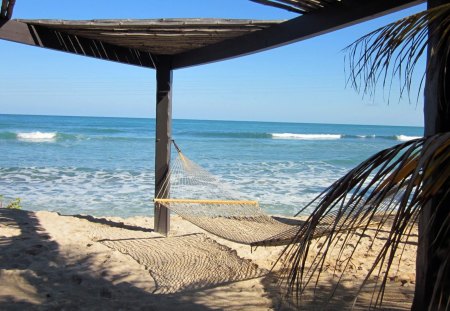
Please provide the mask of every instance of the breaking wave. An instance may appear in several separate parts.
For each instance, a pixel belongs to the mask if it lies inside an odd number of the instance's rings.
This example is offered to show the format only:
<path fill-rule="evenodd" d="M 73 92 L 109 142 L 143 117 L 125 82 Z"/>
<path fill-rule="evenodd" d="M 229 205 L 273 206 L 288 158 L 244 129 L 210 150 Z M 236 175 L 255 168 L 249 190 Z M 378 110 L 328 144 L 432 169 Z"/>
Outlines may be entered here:
<path fill-rule="evenodd" d="M 334 140 L 341 139 L 343 135 L 339 134 L 305 134 L 285 133 L 272 133 L 272 138 L 277 139 L 283 139 L 304 140 Z"/>
<path fill-rule="evenodd" d="M 57 133 L 55 132 L 42 132 L 36 131 L 38 132 L 29 132 L 17 133 L 17 139 L 25 141 L 36 142 L 51 142 L 56 140 Z"/>

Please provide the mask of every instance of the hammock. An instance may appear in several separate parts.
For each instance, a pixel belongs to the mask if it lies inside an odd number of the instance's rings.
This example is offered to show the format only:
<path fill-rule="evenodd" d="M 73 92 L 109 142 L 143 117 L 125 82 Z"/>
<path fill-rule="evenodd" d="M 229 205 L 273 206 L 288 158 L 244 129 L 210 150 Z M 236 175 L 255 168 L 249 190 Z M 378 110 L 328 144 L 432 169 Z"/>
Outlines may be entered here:
<path fill-rule="evenodd" d="M 234 190 L 228 185 L 206 170 L 186 157 L 173 141 L 178 155 L 172 160 L 170 169 L 159 192 L 154 200 L 155 204 L 164 206 L 188 221 L 208 232 L 220 237 L 235 242 L 255 246 L 263 245 L 267 246 L 284 245 L 290 242 L 303 226 L 301 226 L 306 222 L 296 218 L 280 220 L 266 214 L 260 207 L 257 201 L 242 199 L 242 194 Z M 321 224 L 315 232 L 314 237 L 322 236 L 334 229 L 337 210 L 335 214 L 330 214 L 326 219 L 322 219 Z M 160 198 L 165 193 L 170 193 L 170 198 Z M 341 223 L 347 220 L 347 217 L 339 217 Z M 359 208 L 369 208 L 363 204 Z"/>

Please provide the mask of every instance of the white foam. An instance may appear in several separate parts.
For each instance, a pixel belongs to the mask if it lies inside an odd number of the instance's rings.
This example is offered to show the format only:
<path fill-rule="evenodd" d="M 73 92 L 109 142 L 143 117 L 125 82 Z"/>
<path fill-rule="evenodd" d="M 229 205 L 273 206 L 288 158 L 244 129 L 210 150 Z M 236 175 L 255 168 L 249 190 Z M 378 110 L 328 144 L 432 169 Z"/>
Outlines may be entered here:
<path fill-rule="evenodd" d="M 259 201 L 260 205 L 268 212 L 272 214 L 289 215 L 293 215 L 314 198 L 324 189 L 336 180 L 338 176 L 342 176 L 346 173 L 346 168 L 342 168 L 320 161 L 287 161 L 283 162 L 273 161 L 262 162 L 242 163 L 236 163 L 231 171 L 226 167 L 218 172 L 224 184 L 231 185 L 239 191 L 239 196 L 233 198 L 242 198 Z M 191 188 L 184 193 L 191 193 Z M 209 188 L 203 191 L 209 191 Z"/>
<path fill-rule="evenodd" d="M 22 206 L 27 209 L 36 210 L 56 210 L 60 212 L 69 214 L 84 213 L 98 215 L 114 215 L 129 216 L 138 212 L 142 214 L 147 213 L 152 206 L 151 202 L 154 174 L 152 170 L 143 171 L 139 173 L 117 169 L 111 170 L 95 170 L 73 168 L 69 167 L 57 168 L 23 167 L 25 168 L 0 168 L 0 175 L 5 184 L 15 186 L 5 187 L 2 191 L 5 198 L 13 198 L 18 197 L 22 198 Z"/>
<path fill-rule="evenodd" d="M 55 132 L 42 132 L 36 131 L 38 132 L 30 132 L 18 133 L 17 136 L 18 139 L 21 140 L 36 142 L 45 142 L 54 141 L 56 137 L 57 133 Z"/>
<path fill-rule="evenodd" d="M 341 134 L 305 134 L 285 133 L 272 133 L 272 138 L 277 139 L 285 139 L 306 140 L 335 140 L 343 138 Z"/>
<path fill-rule="evenodd" d="M 139 170 L 105 169 L 93 169 L 69 167 L 32 167 L 0 168 L 0 175 L 4 184 L 13 186 L 4 187 L 2 194 L 9 198 L 21 197 L 24 208 L 35 210 L 56 210 L 62 213 L 84 213 L 98 215 L 109 215 L 128 216 L 147 213 L 152 207 L 151 199 L 153 194 L 154 180 L 154 172 L 150 169 Z M 258 200 L 266 211 L 273 214 L 293 215 L 324 189 L 345 173 L 346 169 L 320 161 L 256 161 L 254 162 L 239 162 L 234 165 L 211 165 L 217 168 L 213 173 L 223 182 L 221 186 L 213 189 L 197 184 L 188 185 L 184 187 L 178 186 L 174 183 L 171 192 L 174 197 L 222 197 L 228 193 L 234 198 Z"/>
<path fill-rule="evenodd" d="M 421 136 L 413 136 L 401 135 L 397 135 L 395 136 L 397 140 L 402 141 L 408 141 L 410 140 L 422 138 Z"/>
<path fill-rule="evenodd" d="M 374 138 L 377 136 L 373 134 L 371 135 L 357 135 L 358 138 Z"/>

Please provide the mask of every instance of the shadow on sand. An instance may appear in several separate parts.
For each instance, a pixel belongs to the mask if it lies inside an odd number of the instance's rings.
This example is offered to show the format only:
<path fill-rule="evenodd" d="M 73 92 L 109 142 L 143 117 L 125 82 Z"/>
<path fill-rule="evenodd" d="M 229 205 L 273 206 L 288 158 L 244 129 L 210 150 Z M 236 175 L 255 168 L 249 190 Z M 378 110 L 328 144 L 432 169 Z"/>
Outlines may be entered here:
<path fill-rule="evenodd" d="M 91 222 L 94 223 L 105 225 L 112 227 L 120 228 L 128 230 L 146 232 L 154 232 L 154 230 L 150 228 L 146 228 L 138 226 L 128 225 L 122 222 L 113 221 L 108 219 L 102 218 L 98 218 L 88 215 L 70 215 L 70 217 L 73 217 L 86 220 Z"/>
<path fill-rule="evenodd" d="M 344 285 L 333 280 L 321 281 L 317 287 L 309 286 L 302 296 L 291 295 L 287 295 L 287 289 L 286 284 L 280 284 L 280 280 L 273 275 L 264 279 L 263 282 L 266 292 L 270 293 L 275 309 L 280 310 L 316 310 L 324 311 L 347 310 L 379 310 L 402 311 L 410 310 L 413 297 L 413 290 L 410 288 L 402 288 L 397 284 L 388 284 L 383 301 L 381 306 L 374 307 L 376 298 L 378 292 L 374 292 L 374 283 L 371 283 L 364 287 L 360 294 L 356 298 L 359 288 L 359 284 L 353 284 L 352 286 Z"/>
<path fill-rule="evenodd" d="M 40 225 L 38 220 L 32 212 L 4 209 L 0 209 L 0 225 L 15 234 L 0 236 L 0 290 L 3 286 L 0 296 L 0 310 L 7 310 L 170 310 L 209 310 L 209 308 L 191 301 L 192 295 L 154 295 L 124 282 L 115 284 L 114 280 L 110 280 L 100 277 L 94 277 L 89 273 L 90 257 L 86 258 L 81 262 L 77 263 L 78 268 L 73 267 L 60 254 L 58 244 L 52 240 Z M 6 279 L 11 279 L 11 273 L 16 282 L 6 283 Z M 121 275 L 116 275 L 115 279 L 120 279 Z M 85 267 L 83 272 L 79 267 Z"/>
<path fill-rule="evenodd" d="M 225 295 L 219 287 L 233 286 L 232 282 L 225 282 L 211 286 L 211 284 L 194 284 L 195 290 L 188 290 L 170 294 L 155 294 L 137 287 L 120 279 L 127 277 L 116 274 L 112 277 L 95 276 L 90 269 L 94 260 L 88 256 L 78 258 L 76 263 L 62 255 L 59 245 L 51 238 L 41 226 L 34 213 L 25 211 L 0 209 L 0 225 L 6 234 L 0 236 L 0 310 L 213 310 L 202 303 L 206 301 L 214 301 L 220 309 L 233 310 L 253 310 L 255 306 L 254 302 L 247 301 L 238 291 L 227 291 Z M 282 299 L 285 288 L 279 285 L 277 278 L 271 273 L 262 278 L 263 288 L 274 310 L 347 310 L 352 308 L 357 287 L 337 285 L 335 281 L 321 282 L 314 297 L 311 291 L 306 294 L 298 306 L 293 299 Z M 388 287 L 382 310 L 409 310 L 413 290 L 400 288 L 395 284 L 390 284 L 394 287 L 392 292 Z M 369 287 L 357 301 L 355 310 L 367 310 L 370 302 L 371 292 Z M 135 227 L 88 217 L 88 220 L 106 225 L 140 231 L 145 228 Z M 334 296 L 330 299 L 331 293 L 336 288 Z M 228 304 L 234 302 L 233 306 Z"/>
<path fill-rule="evenodd" d="M 167 295 L 149 293 L 126 282 L 115 282 L 123 276 L 117 275 L 113 280 L 94 276 L 90 273 L 91 258 L 87 257 L 78 261 L 76 266 L 61 255 L 58 244 L 49 236 L 41 226 L 34 213 L 25 211 L 16 210 L 0 209 L 0 225 L 10 234 L 0 236 L 0 301 L 0 310 L 7 310 L 211 310 L 197 302 L 203 298 L 210 299 L 211 292 L 200 290 L 193 292 L 179 293 Z M 217 299 L 239 299 L 238 294 L 232 293 L 225 298 L 218 297 Z M 241 310 L 248 309 L 246 301 L 242 301 Z M 124 225 L 129 229 L 134 230 L 138 229 Z"/>

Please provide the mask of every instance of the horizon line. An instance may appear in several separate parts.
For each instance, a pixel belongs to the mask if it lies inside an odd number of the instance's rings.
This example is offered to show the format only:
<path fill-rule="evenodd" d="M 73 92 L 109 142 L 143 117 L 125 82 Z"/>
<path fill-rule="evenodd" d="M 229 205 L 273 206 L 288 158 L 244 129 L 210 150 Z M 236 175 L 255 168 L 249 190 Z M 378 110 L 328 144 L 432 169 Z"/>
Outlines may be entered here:
<path fill-rule="evenodd" d="M 403 125 L 381 124 L 366 124 L 344 123 L 337 123 L 315 122 L 289 121 L 278 121 L 256 120 L 236 120 L 214 119 L 206 119 L 184 118 L 174 118 L 172 120 L 200 121 L 226 122 L 246 122 L 269 123 L 273 123 L 296 124 L 316 124 L 339 125 L 345 125 L 368 126 L 380 126 L 403 127 L 411 127 L 424 128 L 424 125 Z M 31 114 L 9 113 L 0 113 L 0 115 L 11 116 L 25 116 L 48 117 L 61 117 L 84 118 L 100 118 L 133 119 L 145 119 L 156 120 L 156 117 L 144 117 L 122 116 L 100 116 L 78 115 L 63 115 Z"/>

